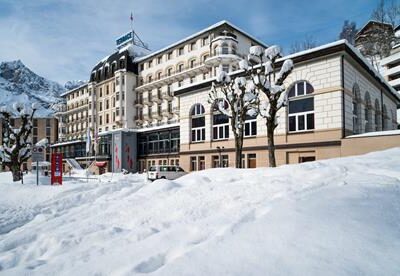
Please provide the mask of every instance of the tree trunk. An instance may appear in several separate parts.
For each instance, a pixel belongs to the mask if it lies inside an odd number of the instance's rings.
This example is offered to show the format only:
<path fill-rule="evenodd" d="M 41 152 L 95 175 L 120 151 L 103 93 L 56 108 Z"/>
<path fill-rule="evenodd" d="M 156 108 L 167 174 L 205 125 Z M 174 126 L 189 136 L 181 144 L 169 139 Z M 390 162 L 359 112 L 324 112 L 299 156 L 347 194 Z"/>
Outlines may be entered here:
<path fill-rule="evenodd" d="M 238 168 L 242 168 L 242 153 L 243 143 L 243 139 L 241 139 L 239 135 L 235 135 L 235 167 Z"/>
<path fill-rule="evenodd" d="M 269 167 L 276 167 L 275 151 L 274 136 L 275 122 L 275 118 L 272 119 L 271 118 L 269 124 L 267 120 L 267 132 L 268 144 L 269 162 Z"/>
<path fill-rule="evenodd" d="M 13 180 L 14 182 L 21 181 L 21 173 L 20 169 L 14 166 L 12 166 L 10 170 L 11 170 L 13 178 Z"/>

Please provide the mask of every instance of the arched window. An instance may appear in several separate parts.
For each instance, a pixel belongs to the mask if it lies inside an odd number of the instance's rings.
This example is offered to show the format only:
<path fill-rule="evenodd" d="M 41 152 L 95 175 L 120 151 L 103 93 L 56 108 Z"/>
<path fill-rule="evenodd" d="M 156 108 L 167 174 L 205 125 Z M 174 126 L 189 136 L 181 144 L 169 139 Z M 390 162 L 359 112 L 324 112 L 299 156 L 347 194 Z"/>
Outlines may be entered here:
<path fill-rule="evenodd" d="M 388 116 L 387 109 L 385 104 L 383 104 L 382 112 L 383 120 L 382 119 L 383 125 L 382 130 L 388 130 Z"/>
<path fill-rule="evenodd" d="M 305 81 L 301 81 L 294 84 L 289 91 L 289 95 L 288 120 L 289 124 L 288 128 L 290 132 L 311 130 L 315 128 L 314 119 L 314 99 L 313 94 L 314 90 L 311 84 Z"/>
<path fill-rule="evenodd" d="M 229 117 L 219 111 L 218 106 L 222 100 L 224 105 L 227 108 L 228 103 L 225 100 L 221 99 L 217 101 L 216 101 L 213 106 L 213 127 L 212 125 L 213 131 L 213 140 L 229 139 Z"/>
<path fill-rule="evenodd" d="M 176 68 L 177 72 L 182 72 L 184 69 L 184 64 L 182 63 L 180 64 L 178 64 Z"/>
<path fill-rule="evenodd" d="M 365 97 L 365 132 L 369 132 L 373 131 L 372 118 L 372 106 L 370 97 L 369 92 L 366 92 Z"/>
<path fill-rule="evenodd" d="M 229 48 L 228 44 L 224 43 L 221 45 L 221 53 L 224 54 L 229 54 Z"/>
<path fill-rule="evenodd" d="M 166 74 L 167 76 L 171 76 L 173 72 L 173 68 L 171 67 L 170 67 L 166 69 Z"/>
<path fill-rule="evenodd" d="M 191 142 L 195 142 L 204 141 L 205 139 L 205 115 L 204 117 L 205 111 L 204 106 L 200 104 L 196 104 L 192 107 L 191 114 Z"/>
<path fill-rule="evenodd" d="M 381 122 L 382 124 L 381 116 L 380 105 L 378 99 L 376 99 L 375 102 L 375 131 L 379 131 L 382 130 L 382 127 Z"/>
<path fill-rule="evenodd" d="M 352 94 L 352 103 L 353 123 L 353 133 L 356 134 L 361 133 L 361 119 L 362 121 L 361 114 L 361 99 L 359 86 L 356 84 L 354 84 Z"/>
<path fill-rule="evenodd" d="M 194 68 L 196 65 L 196 59 L 191 59 L 189 62 L 189 64 L 190 68 Z"/>

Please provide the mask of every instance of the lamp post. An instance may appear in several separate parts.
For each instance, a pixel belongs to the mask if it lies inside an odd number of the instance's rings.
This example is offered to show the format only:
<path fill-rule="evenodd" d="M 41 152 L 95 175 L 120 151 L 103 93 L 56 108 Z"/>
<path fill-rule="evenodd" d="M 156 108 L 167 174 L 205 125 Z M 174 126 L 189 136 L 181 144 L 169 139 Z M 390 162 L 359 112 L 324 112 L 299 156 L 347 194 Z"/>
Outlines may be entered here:
<path fill-rule="evenodd" d="M 224 149 L 224 146 L 220 147 L 221 146 L 217 146 L 216 148 L 219 155 L 219 166 L 221 169 L 222 165 L 222 153 Z"/>

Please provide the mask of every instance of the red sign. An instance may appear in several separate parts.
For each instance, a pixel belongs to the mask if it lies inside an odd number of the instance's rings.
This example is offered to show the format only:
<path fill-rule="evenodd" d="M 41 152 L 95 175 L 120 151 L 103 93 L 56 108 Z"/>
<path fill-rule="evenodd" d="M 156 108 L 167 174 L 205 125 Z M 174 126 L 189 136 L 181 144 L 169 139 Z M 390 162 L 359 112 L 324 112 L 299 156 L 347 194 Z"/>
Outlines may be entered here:
<path fill-rule="evenodd" d="M 62 185 L 62 175 L 63 171 L 62 154 L 60 153 L 53 153 L 51 157 L 51 185 Z"/>

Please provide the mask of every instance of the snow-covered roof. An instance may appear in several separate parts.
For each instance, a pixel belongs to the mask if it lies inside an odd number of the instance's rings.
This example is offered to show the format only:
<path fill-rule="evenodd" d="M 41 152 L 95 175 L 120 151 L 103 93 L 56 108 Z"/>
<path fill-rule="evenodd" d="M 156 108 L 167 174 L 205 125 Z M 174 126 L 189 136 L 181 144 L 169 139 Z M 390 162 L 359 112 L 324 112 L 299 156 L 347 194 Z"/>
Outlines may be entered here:
<path fill-rule="evenodd" d="M 122 131 L 123 132 L 133 132 L 138 133 L 156 130 L 159 130 L 169 128 L 178 127 L 179 125 L 179 123 L 176 123 L 172 124 L 168 124 L 157 126 L 147 128 L 147 127 L 142 128 L 138 129 L 122 128 L 114 129 L 106 131 L 104 131 L 98 134 L 100 136 L 102 136 Z"/>
<path fill-rule="evenodd" d="M 235 29 L 244 35 L 255 41 L 261 45 L 265 47 L 267 47 L 267 45 L 263 42 L 251 35 L 241 29 L 230 22 L 226 20 L 222 20 L 222 21 L 216 23 L 202 30 L 182 39 L 159 50 L 142 57 L 138 58 L 135 59 L 135 62 L 140 62 L 152 57 L 153 57 L 161 53 L 177 46 L 178 45 L 183 43 L 200 35 L 216 28 L 225 24 L 226 24 Z"/>
<path fill-rule="evenodd" d="M 69 90 L 59 95 L 61 96 L 62 96 L 62 97 L 67 95 L 86 86 L 88 85 L 88 82 L 85 83 L 79 86 Z"/>
<path fill-rule="evenodd" d="M 366 22 L 359 30 L 356 34 L 356 36 L 357 36 L 362 33 L 367 26 L 371 24 L 379 24 L 383 25 L 392 26 L 390 23 L 382 22 L 375 20 L 370 20 Z"/>
<path fill-rule="evenodd" d="M 361 134 L 353 135 L 345 137 L 347 138 L 353 138 L 368 137 L 385 136 L 400 135 L 400 130 L 391 130 L 387 131 L 383 131 L 369 132 Z M 400 140 L 400 137 L 399 138 Z"/>
<path fill-rule="evenodd" d="M 50 147 L 53 147 L 60 146 L 73 144 L 85 142 L 84 140 L 71 140 L 73 141 L 68 141 L 56 143 L 51 145 Z"/>

